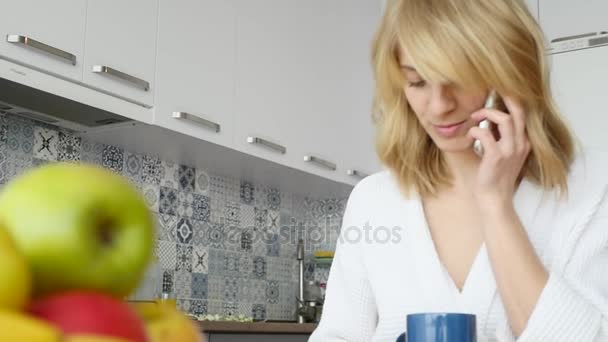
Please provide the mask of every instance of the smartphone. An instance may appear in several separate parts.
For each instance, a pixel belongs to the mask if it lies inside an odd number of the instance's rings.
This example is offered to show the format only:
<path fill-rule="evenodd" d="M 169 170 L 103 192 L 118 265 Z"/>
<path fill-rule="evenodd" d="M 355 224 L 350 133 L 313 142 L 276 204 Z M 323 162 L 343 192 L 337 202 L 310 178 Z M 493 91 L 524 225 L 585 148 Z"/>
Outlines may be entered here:
<path fill-rule="evenodd" d="M 503 109 L 502 102 L 500 97 L 496 91 L 492 89 L 489 94 L 484 104 L 484 108 L 497 109 Z M 477 125 L 483 129 L 488 129 L 495 133 L 496 128 L 494 124 L 488 119 L 484 119 Z M 476 154 L 480 157 L 482 157 L 484 152 L 482 143 L 479 139 L 475 139 L 473 145 L 473 149 Z"/>

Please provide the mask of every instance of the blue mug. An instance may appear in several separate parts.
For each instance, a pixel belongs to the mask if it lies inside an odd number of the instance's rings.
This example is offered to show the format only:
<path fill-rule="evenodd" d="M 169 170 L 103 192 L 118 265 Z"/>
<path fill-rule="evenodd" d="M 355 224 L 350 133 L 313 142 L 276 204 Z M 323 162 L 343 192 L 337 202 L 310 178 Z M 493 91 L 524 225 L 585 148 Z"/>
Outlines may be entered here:
<path fill-rule="evenodd" d="M 407 315 L 407 331 L 396 340 L 400 342 L 477 342 L 476 327 L 476 316 L 471 314 L 453 313 L 419 313 Z"/>

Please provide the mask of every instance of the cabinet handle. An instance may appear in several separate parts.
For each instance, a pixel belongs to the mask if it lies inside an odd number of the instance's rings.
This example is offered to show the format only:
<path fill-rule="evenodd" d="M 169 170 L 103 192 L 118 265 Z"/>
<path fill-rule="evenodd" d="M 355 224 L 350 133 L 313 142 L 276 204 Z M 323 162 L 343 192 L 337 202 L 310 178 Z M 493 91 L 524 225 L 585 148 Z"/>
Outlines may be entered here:
<path fill-rule="evenodd" d="M 19 44 L 24 46 L 28 46 L 60 58 L 66 60 L 72 64 L 72 65 L 76 65 L 76 56 L 72 54 L 62 50 L 38 41 L 26 36 L 20 35 L 12 35 L 8 34 L 6 38 L 7 42 L 15 44 Z"/>
<path fill-rule="evenodd" d="M 314 156 L 309 155 L 305 155 L 307 156 L 304 156 L 304 161 L 314 163 L 322 167 L 326 168 L 330 170 L 335 171 L 337 167 L 336 164 L 331 162 Z"/>
<path fill-rule="evenodd" d="M 206 119 L 201 118 L 195 115 L 190 114 L 185 112 L 173 112 L 172 115 L 173 118 L 187 120 L 214 130 L 217 134 L 221 129 L 221 125 L 219 124 Z"/>
<path fill-rule="evenodd" d="M 257 144 L 265 147 L 275 151 L 281 154 L 285 154 L 287 149 L 283 146 L 264 139 L 256 137 L 247 137 L 247 142 L 251 144 Z"/>
<path fill-rule="evenodd" d="M 597 35 L 597 33 L 594 32 L 582 34 L 567 36 L 556 38 L 550 41 L 553 43 L 570 40 L 574 39 L 578 39 L 582 38 L 591 37 Z"/>
<path fill-rule="evenodd" d="M 355 169 L 350 169 L 346 171 L 347 175 L 360 178 L 362 179 L 370 175 L 367 174 L 362 172 Z"/>
<path fill-rule="evenodd" d="M 145 91 L 149 91 L 149 82 L 122 72 L 107 66 L 96 65 L 92 67 L 92 73 L 97 73 L 109 75 L 131 83 L 137 87 Z"/>

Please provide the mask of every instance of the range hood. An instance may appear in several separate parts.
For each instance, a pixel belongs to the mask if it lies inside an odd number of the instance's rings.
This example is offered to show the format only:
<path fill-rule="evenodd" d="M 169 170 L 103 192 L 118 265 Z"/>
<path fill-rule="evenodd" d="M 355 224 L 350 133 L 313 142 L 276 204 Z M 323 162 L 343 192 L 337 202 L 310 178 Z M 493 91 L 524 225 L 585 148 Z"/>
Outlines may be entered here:
<path fill-rule="evenodd" d="M 0 77 L 0 111 L 24 117 L 44 123 L 61 127 L 80 132 L 83 132 L 108 126 L 112 126 L 133 123 L 134 120 L 97 108 L 90 106 L 62 97 L 52 94 L 18 83 Z"/>

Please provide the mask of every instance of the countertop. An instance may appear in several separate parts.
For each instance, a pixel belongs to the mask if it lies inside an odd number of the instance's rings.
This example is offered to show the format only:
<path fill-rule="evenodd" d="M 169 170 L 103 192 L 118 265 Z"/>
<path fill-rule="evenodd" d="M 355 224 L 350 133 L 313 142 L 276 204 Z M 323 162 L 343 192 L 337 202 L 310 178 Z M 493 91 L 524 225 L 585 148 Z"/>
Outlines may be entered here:
<path fill-rule="evenodd" d="M 258 322 L 239 322 L 217 321 L 198 321 L 199 324 L 204 333 L 245 333 L 250 334 L 254 333 L 267 334 L 310 334 L 313 332 L 317 325 L 316 323 L 305 323 L 301 324 L 288 322 L 266 322 L 262 321 Z"/>

